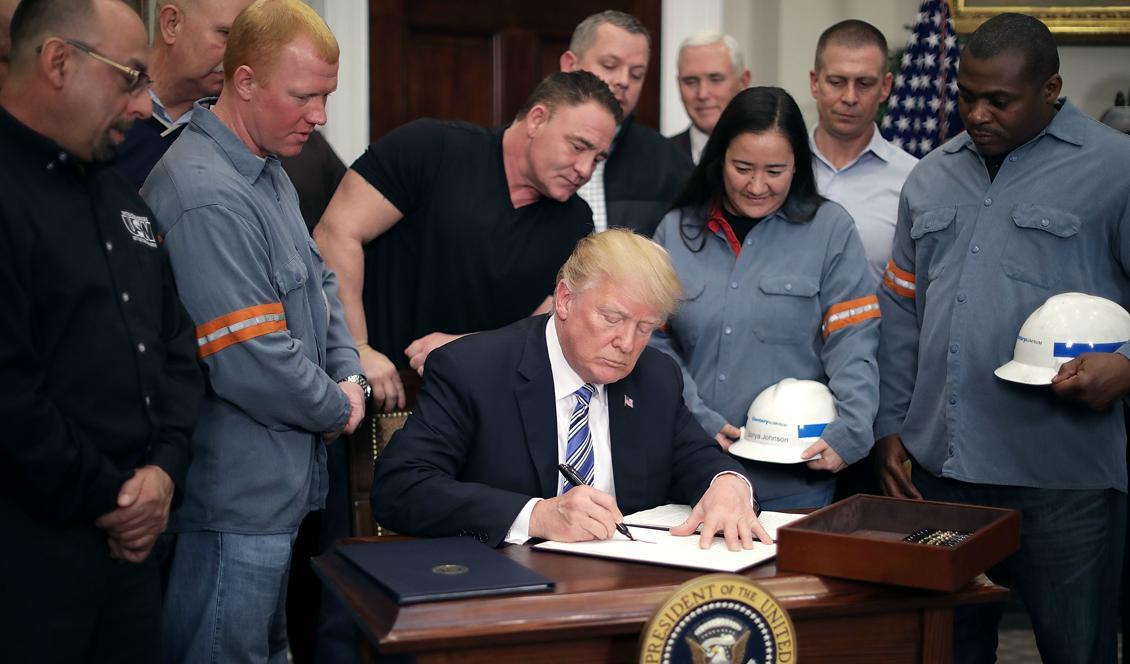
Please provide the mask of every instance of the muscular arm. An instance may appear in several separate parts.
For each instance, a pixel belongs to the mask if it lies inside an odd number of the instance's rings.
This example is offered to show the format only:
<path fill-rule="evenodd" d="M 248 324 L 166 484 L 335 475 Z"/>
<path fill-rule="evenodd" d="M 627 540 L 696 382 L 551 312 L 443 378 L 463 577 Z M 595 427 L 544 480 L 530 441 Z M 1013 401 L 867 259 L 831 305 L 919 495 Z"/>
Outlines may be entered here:
<path fill-rule="evenodd" d="M 314 233 L 314 238 L 328 266 L 337 275 L 337 294 L 343 308 L 345 322 L 357 345 L 363 370 L 372 385 L 374 402 L 387 411 L 405 407 L 406 402 L 403 385 L 392 362 L 384 355 L 368 346 L 368 334 L 362 294 L 364 279 L 364 245 L 387 231 L 404 216 L 385 196 L 351 168 L 342 180 Z"/>

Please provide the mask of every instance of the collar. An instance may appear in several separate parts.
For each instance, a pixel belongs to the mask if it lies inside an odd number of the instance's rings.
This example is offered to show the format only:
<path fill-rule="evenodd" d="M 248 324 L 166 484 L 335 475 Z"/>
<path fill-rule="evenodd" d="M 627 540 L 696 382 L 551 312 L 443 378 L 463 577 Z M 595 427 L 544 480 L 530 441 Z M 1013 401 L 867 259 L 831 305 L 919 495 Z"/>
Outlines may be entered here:
<path fill-rule="evenodd" d="M 168 135 L 185 125 L 190 121 L 195 105 L 175 120 L 171 119 L 168 114 L 166 108 L 157 95 L 152 87 L 148 90 L 152 105 L 152 118 L 166 128 L 161 135 L 163 137 Z"/>
<path fill-rule="evenodd" d="M 568 363 L 564 356 L 556 329 L 556 315 L 552 313 L 548 317 L 546 332 L 546 341 L 554 387 L 554 397 L 555 401 L 571 395 L 586 383 Z M 593 399 L 603 399 L 604 386 L 597 384 Z"/>
<path fill-rule="evenodd" d="M 30 158 L 30 163 L 43 165 L 48 169 L 55 169 L 56 165 L 71 164 L 82 164 L 79 160 L 65 150 L 50 138 L 31 129 L 9 113 L 6 108 L 0 107 L 0 135 L 11 141 L 19 152 Z"/>
<path fill-rule="evenodd" d="M 692 155 L 700 156 L 710 136 L 699 129 L 692 123 L 689 128 L 689 139 Z"/>
<path fill-rule="evenodd" d="M 1049 124 L 1025 145 L 1032 143 L 1045 135 L 1049 135 L 1064 142 L 1081 147 L 1085 144 L 1084 136 L 1091 119 L 1080 111 L 1068 98 L 1062 96 L 1057 103 L 1058 111 Z M 945 152 L 951 154 L 967 148 L 976 152 L 976 147 L 966 131 L 949 141 L 940 148 Z"/>
<path fill-rule="evenodd" d="M 235 169 L 251 183 L 256 182 L 271 163 L 279 160 L 273 155 L 263 158 L 257 156 L 211 110 L 217 98 L 207 98 L 194 103 L 192 118 L 188 121 L 190 125 L 213 140 L 224 153 Z"/>
<path fill-rule="evenodd" d="M 869 142 L 862 151 L 846 164 L 843 168 L 835 169 L 831 164 L 828 158 L 820 151 L 815 138 L 818 125 L 814 125 L 809 131 L 809 141 L 812 152 L 820 161 L 833 170 L 843 171 L 857 163 L 865 154 L 870 153 L 884 162 L 889 162 L 891 158 L 891 150 L 896 149 L 891 143 L 884 139 L 877 125 L 873 124 L 873 132 Z"/>
<path fill-rule="evenodd" d="M 731 226 L 722 211 L 721 205 L 716 204 L 712 208 L 708 216 L 706 224 L 707 228 L 712 232 L 716 234 L 722 233 L 730 249 L 736 257 L 740 256 L 741 248 L 741 244 Z"/>

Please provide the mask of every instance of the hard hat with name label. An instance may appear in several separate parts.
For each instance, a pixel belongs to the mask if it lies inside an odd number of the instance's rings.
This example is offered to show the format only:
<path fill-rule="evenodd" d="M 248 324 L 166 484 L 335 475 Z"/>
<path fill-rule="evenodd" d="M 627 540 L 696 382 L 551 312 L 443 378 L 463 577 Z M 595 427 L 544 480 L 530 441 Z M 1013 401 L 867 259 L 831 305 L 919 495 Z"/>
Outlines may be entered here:
<path fill-rule="evenodd" d="M 1015 341 L 1013 360 L 995 370 L 995 375 L 1009 381 L 1033 385 L 1048 385 L 1063 364 L 1086 352 L 1114 352 L 1130 339 L 1130 314 L 1119 304 L 1103 298 L 1080 293 L 1065 293 L 1050 297 L 1026 319 Z"/>
<path fill-rule="evenodd" d="M 787 378 L 765 389 L 755 398 L 748 411 L 745 425 L 741 430 L 741 438 L 730 446 L 729 453 L 748 459 L 777 463 L 799 463 L 821 458 L 819 454 L 805 460 L 799 456 L 807 447 L 819 440 L 827 424 L 837 418 L 833 397 L 827 386 L 817 381 Z"/>

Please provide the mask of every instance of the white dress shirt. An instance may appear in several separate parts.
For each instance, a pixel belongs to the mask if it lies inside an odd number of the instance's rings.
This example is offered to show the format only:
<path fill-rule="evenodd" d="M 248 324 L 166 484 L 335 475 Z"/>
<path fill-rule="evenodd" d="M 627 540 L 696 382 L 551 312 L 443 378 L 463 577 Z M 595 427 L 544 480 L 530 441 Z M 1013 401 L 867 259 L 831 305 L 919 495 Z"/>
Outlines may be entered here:
<path fill-rule="evenodd" d="M 710 136 L 699 129 L 692 123 L 689 128 L 689 137 L 692 161 L 696 166 L 699 162 L 704 148 Z"/>
<path fill-rule="evenodd" d="M 579 399 L 575 393 L 585 383 L 567 361 L 563 354 L 556 328 L 554 316 L 550 316 L 546 327 L 546 342 L 553 379 L 556 411 L 556 423 L 559 463 L 563 463 L 567 458 L 568 429 L 572 413 Z M 589 404 L 588 422 L 594 456 L 594 478 L 593 487 L 615 497 L 615 486 L 612 466 L 608 414 L 607 393 L 604 385 L 594 385 L 596 390 Z M 529 539 L 529 521 L 534 505 L 542 498 L 532 498 L 524 507 L 512 525 L 505 541 L 520 545 Z M 563 478 L 559 473 L 556 478 L 559 497 L 563 492 Z"/>
<path fill-rule="evenodd" d="M 884 139 L 876 125 L 869 144 L 857 157 L 842 168 L 836 169 L 817 147 L 815 139 L 816 125 L 810 132 L 810 145 L 814 156 L 813 167 L 819 193 L 844 207 L 853 218 L 861 238 L 876 288 L 881 281 L 891 254 L 901 188 L 918 159 Z"/>

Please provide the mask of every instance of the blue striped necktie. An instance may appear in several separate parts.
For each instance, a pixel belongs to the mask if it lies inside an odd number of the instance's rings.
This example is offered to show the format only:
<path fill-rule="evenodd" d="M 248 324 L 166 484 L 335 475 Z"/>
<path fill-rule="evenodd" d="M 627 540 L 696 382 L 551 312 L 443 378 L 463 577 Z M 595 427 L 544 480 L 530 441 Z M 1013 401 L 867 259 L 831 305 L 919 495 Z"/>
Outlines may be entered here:
<path fill-rule="evenodd" d="M 577 398 L 577 402 L 570 418 L 566 456 L 566 461 L 588 485 L 592 485 L 594 480 L 595 460 L 589 426 L 589 403 L 595 391 L 595 386 L 586 383 L 574 393 Z M 566 481 L 563 485 L 563 493 L 567 492 L 573 486 Z"/>

